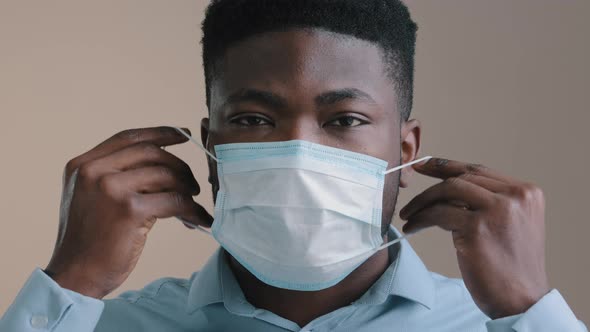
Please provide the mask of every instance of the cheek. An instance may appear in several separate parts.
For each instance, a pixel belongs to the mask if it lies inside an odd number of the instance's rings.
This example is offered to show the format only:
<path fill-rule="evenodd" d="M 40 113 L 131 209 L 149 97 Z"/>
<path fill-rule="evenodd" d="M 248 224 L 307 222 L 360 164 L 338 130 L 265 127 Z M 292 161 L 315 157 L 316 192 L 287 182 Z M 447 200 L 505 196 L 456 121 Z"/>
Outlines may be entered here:
<path fill-rule="evenodd" d="M 390 224 L 392 223 L 394 218 L 397 201 L 398 194 L 399 190 L 399 173 L 389 175 L 385 178 L 385 182 L 383 194 L 382 217 L 381 223 L 382 225 L 382 232 L 386 233 Z"/>
<path fill-rule="evenodd" d="M 223 144 L 232 143 L 239 141 L 236 137 L 237 136 L 235 130 L 229 130 L 222 119 L 218 119 L 219 115 L 215 115 L 217 116 L 211 118 L 208 140 L 209 148 L 211 150 L 213 150 L 214 146 Z"/>
<path fill-rule="evenodd" d="M 374 150 L 377 157 L 388 162 L 388 169 L 400 165 L 401 161 L 401 136 L 398 117 L 394 114 L 386 114 L 375 126 L 374 130 L 371 132 L 370 139 L 366 144 L 370 149 Z"/>
<path fill-rule="evenodd" d="M 396 201 L 399 190 L 399 173 L 394 173 L 396 174 L 391 174 L 386 176 L 385 181 L 383 195 L 383 207 L 384 211 L 387 209 L 392 210 L 395 206 Z"/>

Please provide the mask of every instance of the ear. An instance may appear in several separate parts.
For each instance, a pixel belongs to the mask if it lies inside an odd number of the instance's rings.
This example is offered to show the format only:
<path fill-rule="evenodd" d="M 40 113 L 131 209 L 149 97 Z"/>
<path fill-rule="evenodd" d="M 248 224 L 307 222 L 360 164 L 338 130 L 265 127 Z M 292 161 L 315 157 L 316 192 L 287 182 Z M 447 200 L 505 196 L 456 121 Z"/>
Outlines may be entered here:
<path fill-rule="evenodd" d="M 208 149 L 210 148 L 207 146 L 208 142 L 209 130 L 209 118 L 203 118 L 201 121 L 201 142 L 203 146 L 204 147 Z"/>
<path fill-rule="evenodd" d="M 203 118 L 201 122 L 201 142 L 203 146 L 204 147 L 211 152 L 209 145 L 209 118 Z M 208 156 L 207 157 L 207 162 L 209 170 L 208 182 L 213 185 L 212 171 L 214 171 L 216 166 L 212 159 Z"/>
<path fill-rule="evenodd" d="M 416 159 L 420 151 L 421 127 L 420 121 L 413 119 L 401 123 L 401 151 L 402 165 L 411 162 Z M 400 188 L 406 188 L 409 186 L 410 179 L 415 170 L 411 167 L 407 167 L 401 170 L 400 181 Z"/>

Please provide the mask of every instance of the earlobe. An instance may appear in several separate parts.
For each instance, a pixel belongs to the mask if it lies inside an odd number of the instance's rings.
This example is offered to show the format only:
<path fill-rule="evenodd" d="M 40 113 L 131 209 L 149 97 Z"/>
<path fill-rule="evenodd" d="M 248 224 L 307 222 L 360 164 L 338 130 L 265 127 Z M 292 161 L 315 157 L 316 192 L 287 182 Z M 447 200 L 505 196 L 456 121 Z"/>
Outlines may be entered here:
<path fill-rule="evenodd" d="M 421 129 L 421 125 L 419 121 L 414 119 L 412 119 L 402 123 L 401 128 L 401 163 L 403 164 L 411 162 L 418 157 L 420 150 Z M 410 179 L 414 171 L 412 167 L 407 167 L 401 170 L 400 182 L 399 186 L 406 189 L 409 185 Z"/>

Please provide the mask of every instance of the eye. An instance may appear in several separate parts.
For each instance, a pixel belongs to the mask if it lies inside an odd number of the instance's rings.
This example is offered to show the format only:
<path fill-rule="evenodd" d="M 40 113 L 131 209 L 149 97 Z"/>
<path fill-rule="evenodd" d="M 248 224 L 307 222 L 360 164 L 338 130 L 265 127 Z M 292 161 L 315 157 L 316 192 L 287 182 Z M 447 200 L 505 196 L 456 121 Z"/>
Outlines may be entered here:
<path fill-rule="evenodd" d="M 245 127 L 258 126 L 270 125 L 271 123 L 269 119 L 263 116 L 250 114 L 251 115 L 241 115 L 233 117 L 230 119 L 230 123 Z"/>
<path fill-rule="evenodd" d="M 354 116 L 346 115 L 348 116 L 343 116 L 331 121 L 327 123 L 326 122 L 326 126 L 339 127 L 355 127 L 366 124 L 368 122 Z"/>

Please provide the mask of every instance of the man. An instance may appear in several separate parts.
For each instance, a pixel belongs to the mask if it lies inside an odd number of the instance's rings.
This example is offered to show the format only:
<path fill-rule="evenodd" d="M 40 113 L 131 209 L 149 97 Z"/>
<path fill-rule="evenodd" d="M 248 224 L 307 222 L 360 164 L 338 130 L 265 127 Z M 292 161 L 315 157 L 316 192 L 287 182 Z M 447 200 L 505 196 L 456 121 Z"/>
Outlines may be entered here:
<path fill-rule="evenodd" d="M 421 135 L 420 122 L 410 119 L 416 27 L 404 5 L 396 0 L 216 0 L 210 5 L 203 26 L 203 50 L 209 117 L 201 123 L 201 139 L 209 154 L 209 178 L 216 201 L 215 219 L 191 198 L 201 190 L 187 164 L 159 147 L 187 142 L 183 132 L 167 127 L 130 130 L 115 135 L 88 152 L 71 160 L 66 167 L 59 234 L 53 257 L 45 270 L 35 270 L 0 322 L 1 331 L 343 331 L 585 331 L 556 289 L 550 287 L 544 265 L 544 200 L 540 188 L 478 165 L 437 158 L 388 175 L 356 173 L 359 163 L 384 161 L 390 168 L 417 160 Z M 419 195 L 400 211 L 406 234 L 436 225 L 452 233 L 464 282 L 429 273 L 406 240 L 370 253 L 340 279 L 324 278 L 326 253 L 310 246 L 348 243 L 351 251 L 362 242 L 348 241 L 351 227 L 368 228 L 349 218 L 337 197 L 380 197 L 368 214 L 378 212 L 379 245 L 400 238 L 401 233 L 390 227 L 399 188 L 408 187 L 412 171 L 443 180 Z M 148 233 L 158 218 L 180 217 L 188 227 L 211 226 L 222 246 L 199 272 L 187 279 L 163 278 L 138 291 L 127 292 L 112 300 L 101 301 L 127 278 L 139 258 Z M 267 199 L 273 201 L 298 187 L 308 191 L 310 202 L 338 207 L 319 211 L 316 218 L 301 219 L 292 216 L 306 215 L 309 206 L 280 205 L 271 214 L 252 203 L 242 206 L 251 217 L 224 229 L 232 209 L 224 209 L 225 190 L 230 196 L 240 189 L 246 193 L 245 200 Z M 276 263 L 276 270 L 295 265 L 294 275 L 283 275 L 281 280 L 265 277 L 277 271 L 261 269 L 255 259 L 286 250 L 276 245 L 275 238 L 301 241 L 300 247 L 285 246 L 295 250 L 310 243 L 306 256 Z M 294 177 L 269 176 L 273 156 L 265 156 L 256 168 L 250 159 L 262 158 L 257 150 L 284 149 L 294 147 L 292 157 L 305 162 L 281 167 Z M 359 193 L 330 186 L 340 180 L 327 176 L 344 170 L 384 182 L 364 196 L 358 179 Z M 265 170 L 239 178 L 252 186 L 231 187 L 224 167 L 231 163 L 231 150 L 252 149 L 233 168 L 238 175 L 246 166 Z M 234 249 L 227 238 L 254 252 L 250 259 Z M 302 176 L 316 184 L 325 181 L 330 185 L 313 187 L 299 180 Z M 272 233 L 260 225 L 271 227 L 282 225 L 284 231 Z M 314 158 L 300 157 L 311 150 L 318 153 Z M 300 233 L 310 223 L 317 231 Z M 318 272 L 297 274 L 299 268 Z M 355 181 L 352 175 L 340 185 Z M 328 156 L 334 165 L 325 168 Z M 317 281 L 313 284 L 302 282 L 306 278 Z M 323 174 L 312 177 L 310 170 Z M 317 167 L 309 167 L 312 158 Z"/>

